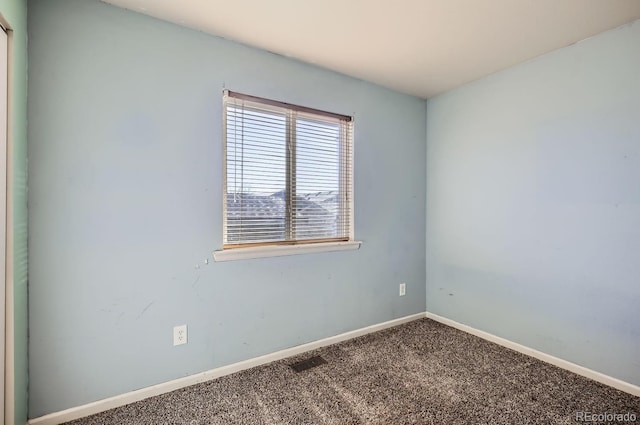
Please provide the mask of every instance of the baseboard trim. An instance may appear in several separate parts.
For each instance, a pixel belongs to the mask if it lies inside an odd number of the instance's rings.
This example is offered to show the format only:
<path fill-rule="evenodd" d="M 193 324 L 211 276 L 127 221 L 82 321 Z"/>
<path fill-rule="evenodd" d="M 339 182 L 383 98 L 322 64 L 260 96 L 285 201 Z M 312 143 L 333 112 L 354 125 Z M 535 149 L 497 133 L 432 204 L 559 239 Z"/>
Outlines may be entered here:
<path fill-rule="evenodd" d="M 640 386 L 635 385 L 604 374 L 553 356 L 537 350 L 506 339 L 452 320 L 426 311 L 425 316 L 430 319 L 460 330 L 505 347 L 561 368 L 633 395 L 640 397 Z"/>
<path fill-rule="evenodd" d="M 227 375 L 320 348 L 416 320 L 424 318 L 426 313 L 422 312 L 362 328 L 272 353 L 214 369 L 122 394 L 35 418 L 28 421 L 29 425 L 55 425 L 81 418 L 182 388 L 211 380 Z"/>

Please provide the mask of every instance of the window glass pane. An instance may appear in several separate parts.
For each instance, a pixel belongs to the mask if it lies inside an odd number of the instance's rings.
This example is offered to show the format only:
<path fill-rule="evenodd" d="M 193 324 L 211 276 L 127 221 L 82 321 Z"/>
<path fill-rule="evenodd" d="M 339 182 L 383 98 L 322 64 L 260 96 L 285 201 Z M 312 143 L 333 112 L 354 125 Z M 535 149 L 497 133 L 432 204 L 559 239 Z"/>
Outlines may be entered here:
<path fill-rule="evenodd" d="M 286 141 L 286 115 L 261 110 L 229 105 L 227 109 L 227 235 L 227 243 L 276 241 L 285 239 Z"/>
<path fill-rule="evenodd" d="M 294 230 L 296 239 L 332 238 L 342 236 L 338 234 L 338 218 L 340 203 L 339 165 L 340 161 L 340 127 L 339 123 L 297 118 L 296 123 L 296 155 L 295 178 L 296 195 L 294 204 L 295 220 Z"/>

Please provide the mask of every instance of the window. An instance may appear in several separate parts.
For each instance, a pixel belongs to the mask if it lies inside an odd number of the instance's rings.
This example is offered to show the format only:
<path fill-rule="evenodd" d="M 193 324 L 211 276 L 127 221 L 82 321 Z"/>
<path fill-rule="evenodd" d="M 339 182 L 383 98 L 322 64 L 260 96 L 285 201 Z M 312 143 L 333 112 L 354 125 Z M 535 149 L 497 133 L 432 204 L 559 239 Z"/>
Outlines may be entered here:
<path fill-rule="evenodd" d="M 224 148 L 223 205 L 223 250 L 251 247 L 346 242 L 353 240 L 353 166 L 353 125 L 351 117 L 278 102 L 225 90 L 224 99 L 223 144 Z"/>

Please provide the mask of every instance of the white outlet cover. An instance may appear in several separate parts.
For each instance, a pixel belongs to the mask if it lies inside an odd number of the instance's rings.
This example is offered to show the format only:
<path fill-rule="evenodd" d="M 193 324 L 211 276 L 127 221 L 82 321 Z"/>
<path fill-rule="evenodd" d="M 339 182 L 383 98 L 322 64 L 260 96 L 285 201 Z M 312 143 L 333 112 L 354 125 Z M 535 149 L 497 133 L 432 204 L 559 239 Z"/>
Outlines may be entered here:
<path fill-rule="evenodd" d="M 187 325 L 182 325 L 178 326 L 173 327 L 173 345 L 175 346 L 180 345 L 187 344 L 188 340 L 187 327 Z"/>
<path fill-rule="evenodd" d="M 405 284 L 404 282 L 399 285 L 399 296 L 404 296 L 406 293 L 406 282 Z"/>

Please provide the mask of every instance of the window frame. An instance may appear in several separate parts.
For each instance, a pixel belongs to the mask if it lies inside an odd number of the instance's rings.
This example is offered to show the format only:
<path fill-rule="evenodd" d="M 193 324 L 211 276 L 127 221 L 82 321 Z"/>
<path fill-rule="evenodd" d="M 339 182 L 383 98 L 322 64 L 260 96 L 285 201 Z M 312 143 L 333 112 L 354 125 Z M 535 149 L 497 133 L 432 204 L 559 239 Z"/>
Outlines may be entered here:
<path fill-rule="evenodd" d="M 214 252 L 214 260 L 221 261 L 331 251 L 337 251 L 358 249 L 362 243 L 354 240 L 354 140 L 353 117 L 259 97 L 244 94 L 224 89 L 222 100 L 223 109 L 222 118 L 222 168 L 223 190 L 222 197 L 223 209 L 222 214 L 223 222 L 222 230 L 223 248 Z M 292 180 L 297 180 L 295 167 L 296 151 L 295 121 L 299 116 L 302 118 L 336 120 L 342 133 L 339 138 L 347 141 L 347 159 L 341 152 L 337 162 L 342 163 L 346 160 L 349 164 L 347 168 L 350 174 L 347 181 L 338 176 L 339 184 L 339 210 L 346 215 L 348 230 L 347 235 L 334 238 L 294 239 L 271 241 L 236 243 L 224 243 L 228 231 L 227 222 L 227 186 L 228 182 L 227 173 L 228 151 L 227 126 L 228 98 L 259 104 L 260 109 L 268 110 L 272 109 L 276 114 L 286 110 L 286 145 L 290 144 L 295 148 L 290 150 L 285 172 L 286 176 L 285 227 L 286 237 L 292 237 L 292 206 L 294 202 L 295 191 L 290 186 Z M 341 164 L 339 173 L 344 171 Z"/>

